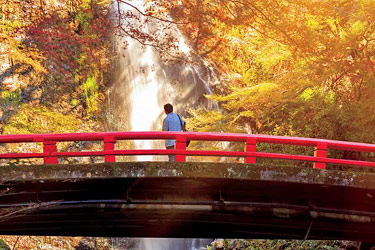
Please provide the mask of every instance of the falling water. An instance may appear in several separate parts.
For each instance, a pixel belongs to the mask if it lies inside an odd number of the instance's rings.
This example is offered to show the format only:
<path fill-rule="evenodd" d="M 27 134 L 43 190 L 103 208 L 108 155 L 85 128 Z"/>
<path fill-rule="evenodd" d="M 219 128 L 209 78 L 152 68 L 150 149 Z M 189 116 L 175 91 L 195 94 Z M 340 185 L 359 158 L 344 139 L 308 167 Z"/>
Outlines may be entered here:
<path fill-rule="evenodd" d="M 207 101 L 203 94 L 211 94 L 210 84 L 216 84 L 217 80 L 213 71 L 204 61 L 196 59 L 196 64 L 180 61 L 180 63 L 171 65 L 161 60 L 158 52 L 152 46 L 143 46 L 137 41 L 128 37 L 117 37 L 116 46 L 119 59 L 113 83 L 107 94 L 107 107 L 108 113 L 107 118 L 110 130 L 133 131 L 161 131 L 164 114 L 163 105 L 170 102 L 175 108 L 175 112 L 184 116 L 188 108 L 203 105 L 208 108 L 215 108 L 216 104 Z M 210 240 L 192 239 L 140 239 L 139 248 L 143 250 L 156 249 L 183 249 L 196 250 L 210 243 Z M 189 49 L 176 26 L 174 36 L 179 37 L 178 44 L 179 51 L 187 57 L 191 57 Z M 164 142 L 137 141 L 132 148 L 164 148 Z M 142 11 L 143 5 L 143 0 L 130 2 Z M 138 161 L 150 161 L 156 159 L 149 156 L 136 157 Z M 147 32 L 154 28 L 155 23 L 149 22 L 143 27 Z M 121 11 L 131 11 L 132 9 L 123 4 Z M 122 44 L 127 43 L 126 50 Z"/>
<path fill-rule="evenodd" d="M 127 37 L 117 37 L 116 46 L 119 57 L 117 68 L 113 83 L 108 92 L 107 101 L 108 118 L 111 130 L 142 131 L 160 131 L 162 128 L 162 120 L 164 116 L 163 109 L 163 105 L 170 102 L 175 108 L 175 112 L 186 116 L 186 110 L 191 107 L 195 107 L 201 105 L 211 108 L 216 106 L 205 99 L 204 94 L 211 94 L 210 84 L 216 83 L 217 80 L 213 71 L 203 60 L 194 60 L 199 63 L 194 64 L 180 61 L 180 63 L 171 65 L 160 59 L 160 54 L 152 46 L 142 46 L 137 40 Z M 173 36 L 179 37 L 178 42 L 179 52 L 187 58 L 190 58 L 189 49 L 178 29 L 175 27 Z M 163 148 L 163 142 L 157 142 L 152 145 L 150 141 L 136 141 L 134 147 L 137 148 Z M 142 26 L 145 32 L 152 32 L 158 24 L 154 22 L 149 22 Z M 143 0 L 131 1 L 133 5 L 142 10 L 143 6 Z M 123 4 L 120 11 L 130 11 L 135 10 Z M 137 160 L 152 160 L 151 156 L 137 158 Z M 128 45 L 126 49 L 124 47 L 124 42 Z"/>
<path fill-rule="evenodd" d="M 175 249 L 182 250 L 198 250 L 202 249 L 211 243 L 212 240 L 206 239 L 165 239 L 161 238 L 157 239 L 149 238 L 144 238 L 140 245 L 140 250 L 177 250 Z"/>

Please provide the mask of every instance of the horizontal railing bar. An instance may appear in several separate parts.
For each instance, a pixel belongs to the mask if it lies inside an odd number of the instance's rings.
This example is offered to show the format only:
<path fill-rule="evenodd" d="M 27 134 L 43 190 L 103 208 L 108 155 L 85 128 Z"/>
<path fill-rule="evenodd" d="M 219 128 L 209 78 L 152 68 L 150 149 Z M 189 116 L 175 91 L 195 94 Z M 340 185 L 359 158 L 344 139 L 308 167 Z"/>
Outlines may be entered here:
<path fill-rule="evenodd" d="M 54 152 L 49 154 L 41 153 L 14 153 L 0 154 L 0 159 L 25 158 L 33 158 L 54 157 L 90 157 L 95 156 L 102 157 L 106 155 L 126 156 L 127 155 L 167 155 L 174 154 L 192 156 L 206 156 L 229 157 L 254 157 L 272 159 L 291 160 L 326 163 L 333 164 L 349 165 L 362 166 L 375 167 L 375 162 L 360 161 L 354 160 L 339 159 L 320 157 L 274 153 L 260 152 L 247 152 L 225 151 L 212 151 L 190 150 L 180 150 L 174 149 L 170 150 L 162 149 L 154 149 L 148 150 L 140 149 L 138 150 L 122 150 L 100 151 L 72 152 Z"/>
<path fill-rule="evenodd" d="M 175 154 L 191 156 L 204 156 L 243 157 L 255 157 L 273 159 L 293 160 L 314 162 L 318 162 L 334 164 L 354 165 L 375 167 L 375 162 L 371 162 L 350 160 L 339 159 L 319 157 L 299 155 L 294 155 L 274 153 L 256 152 L 247 152 L 225 151 L 207 151 L 179 150 L 176 149 L 172 150 L 117 150 L 112 152 L 108 152 L 105 154 L 128 155 L 164 155 Z"/>
<path fill-rule="evenodd" d="M 4 154 L 0 154 L 0 159 L 7 159 L 24 158 L 41 158 L 45 157 L 45 154 L 43 153 L 6 153 Z"/>

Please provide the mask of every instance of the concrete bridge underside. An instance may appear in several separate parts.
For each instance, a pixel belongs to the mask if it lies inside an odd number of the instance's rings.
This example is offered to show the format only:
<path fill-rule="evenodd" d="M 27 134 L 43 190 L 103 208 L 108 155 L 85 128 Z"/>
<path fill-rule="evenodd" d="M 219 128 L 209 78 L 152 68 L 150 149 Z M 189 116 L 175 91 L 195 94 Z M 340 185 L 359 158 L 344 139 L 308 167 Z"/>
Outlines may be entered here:
<path fill-rule="evenodd" d="M 339 239 L 375 242 L 375 174 L 372 169 L 332 167 L 326 170 L 286 166 L 254 165 L 223 163 L 207 163 L 129 162 L 125 163 L 78 165 L 6 166 L 0 167 L 0 234 L 41 235 L 152 237 L 237 238 Z"/>

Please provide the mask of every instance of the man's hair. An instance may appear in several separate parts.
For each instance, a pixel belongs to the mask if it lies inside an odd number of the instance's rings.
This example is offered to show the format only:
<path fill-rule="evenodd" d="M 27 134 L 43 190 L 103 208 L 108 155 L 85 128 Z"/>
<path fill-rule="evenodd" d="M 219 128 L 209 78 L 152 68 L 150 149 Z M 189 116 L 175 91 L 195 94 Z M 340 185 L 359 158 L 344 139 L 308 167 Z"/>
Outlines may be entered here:
<path fill-rule="evenodd" d="M 173 112 L 173 106 L 170 104 L 168 103 L 164 105 L 164 109 L 166 112 L 166 113 L 170 114 L 169 113 Z"/>

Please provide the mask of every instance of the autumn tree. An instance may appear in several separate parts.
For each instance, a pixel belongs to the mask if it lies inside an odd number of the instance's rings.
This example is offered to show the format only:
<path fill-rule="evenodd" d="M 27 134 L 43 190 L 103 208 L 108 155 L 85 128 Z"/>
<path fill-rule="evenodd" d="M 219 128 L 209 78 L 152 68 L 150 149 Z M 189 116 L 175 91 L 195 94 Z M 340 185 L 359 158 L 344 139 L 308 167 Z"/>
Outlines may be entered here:
<path fill-rule="evenodd" d="M 5 51 L 13 68 L 18 66 L 15 65 L 27 65 L 33 67 L 36 71 L 45 73 L 46 71 L 42 64 L 43 58 L 44 60 L 43 54 L 33 47 L 31 47 L 24 43 L 24 35 L 25 28 L 39 18 L 42 13 L 38 10 L 39 0 L 36 6 L 36 1 L 30 0 L 22 2 L 10 0 L 10 1 L 3 0 L 0 1 L 1 9 L 0 34 L 0 40 L 3 51 Z M 35 5 L 35 8 L 31 7 Z"/>
<path fill-rule="evenodd" d="M 335 137 L 332 135 L 299 131 L 299 125 L 295 123 L 297 112 L 317 118 L 315 114 L 321 110 L 350 108 L 346 105 L 358 103 L 371 106 L 368 94 L 373 86 L 374 74 L 374 15 L 371 10 L 375 6 L 372 1 L 285 1 L 180 1 L 181 5 L 171 8 L 180 10 L 179 21 L 191 23 L 181 27 L 190 37 L 197 52 L 216 64 L 221 73 L 223 81 L 222 94 L 209 97 L 216 100 L 228 111 L 224 112 L 226 121 L 218 124 L 234 124 L 226 129 L 244 131 L 244 127 L 249 126 L 253 132 L 288 134 L 305 134 L 311 136 Z M 351 112 L 332 110 L 333 116 L 337 118 L 339 114 L 355 114 Z M 311 105 L 317 105 L 313 112 Z M 310 108 L 310 112 L 300 110 Z"/>
<path fill-rule="evenodd" d="M 73 106 L 81 100 L 86 107 L 87 112 L 92 113 L 98 109 L 98 88 L 104 85 L 104 78 L 109 76 L 111 61 L 111 38 L 112 30 L 110 24 L 110 0 L 70 0 L 63 3 L 49 0 L 38 1 L 34 0 L 20 1 L 12 0 L 2 2 L 2 22 L 0 26 L 1 30 L 2 47 L 6 48 L 8 57 L 16 69 L 24 69 L 16 71 L 10 69 L 14 75 L 19 75 L 24 78 L 29 77 L 33 78 L 23 81 L 41 87 L 44 91 L 43 99 L 45 103 L 57 103 L 63 99 L 72 99 Z"/>
<path fill-rule="evenodd" d="M 375 123 L 375 116 L 367 111 L 375 109 L 374 95 L 375 73 L 375 16 L 372 10 L 375 6 L 373 1 L 363 0 L 350 1 L 340 0 L 335 1 L 321 0 L 274 1 L 262 0 L 252 1 L 210 0 L 200 1 L 183 0 L 179 1 L 162 1 L 181 29 L 196 54 L 211 62 L 220 76 L 221 84 L 215 88 L 215 94 L 207 97 L 220 103 L 220 110 L 192 110 L 191 128 L 197 131 L 216 131 L 256 133 L 324 138 L 366 142 L 375 142 L 375 135 L 371 125 Z"/>

